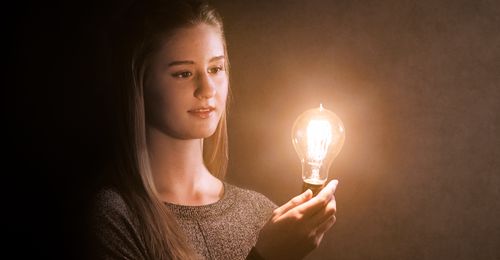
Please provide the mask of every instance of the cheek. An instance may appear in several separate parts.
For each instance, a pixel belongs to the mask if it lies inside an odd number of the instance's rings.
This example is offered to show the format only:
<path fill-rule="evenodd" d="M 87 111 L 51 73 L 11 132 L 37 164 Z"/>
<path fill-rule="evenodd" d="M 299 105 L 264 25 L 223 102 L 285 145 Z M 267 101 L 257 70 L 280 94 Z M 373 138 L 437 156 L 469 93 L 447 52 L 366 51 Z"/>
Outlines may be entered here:
<path fill-rule="evenodd" d="M 190 107 L 191 101 L 193 98 L 193 94 L 190 92 L 185 90 L 184 86 L 180 87 L 174 85 L 173 88 L 165 88 L 163 92 L 158 95 L 161 96 L 162 102 L 161 107 L 158 108 L 160 113 L 162 113 L 164 117 L 171 118 L 177 118 L 183 115 Z"/>
<path fill-rule="evenodd" d="M 149 119 L 151 123 L 155 122 L 158 123 L 165 120 L 164 119 L 165 116 L 169 117 L 176 114 L 177 111 L 182 109 L 183 93 L 178 93 L 168 81 L 163 80 L 158 80 L 154 81 L 148 82 L 149 84 L 145 86 L 144 93 L 145 104 L 146 110 L 146 115 Z"/>
<path fill-rule="evenodd" d="M 219 85 L 218 91 L 216 92 L 220 95 L 218 95 L 219 101 L 224 103 L 225 104 L 227 98 L 229 85 L 228 84 L 228 79 L 226 75 L 225 77 L 223 77 L 218 85 Z"/>

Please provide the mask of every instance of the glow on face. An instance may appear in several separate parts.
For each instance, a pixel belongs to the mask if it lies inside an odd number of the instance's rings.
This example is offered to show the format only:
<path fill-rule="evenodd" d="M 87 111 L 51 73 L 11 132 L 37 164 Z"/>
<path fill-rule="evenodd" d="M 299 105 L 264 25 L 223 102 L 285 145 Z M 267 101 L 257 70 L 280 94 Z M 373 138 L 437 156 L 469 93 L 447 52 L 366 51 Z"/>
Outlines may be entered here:
<path fill-rule="evenodd" d="M 228 76 L 226 70 L 226 60 L 223 41 L 220 30 L 215 26 L 204 24 L 200 24 L 196 26 L 178 29 L 164 44 L 153 60 L 150 73 L 145 87 L 145 101 L 148 126 L 177 139 L 196 139 L 209 137 L 213 134 L 224 111 L 228 89 Z"/>

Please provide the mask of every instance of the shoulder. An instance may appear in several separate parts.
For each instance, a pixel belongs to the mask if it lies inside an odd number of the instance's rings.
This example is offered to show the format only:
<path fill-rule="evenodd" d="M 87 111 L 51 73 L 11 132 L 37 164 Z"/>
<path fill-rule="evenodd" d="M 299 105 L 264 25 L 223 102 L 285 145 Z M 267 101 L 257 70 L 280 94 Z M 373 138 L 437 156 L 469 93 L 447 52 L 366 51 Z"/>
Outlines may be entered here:
<path fill-rule="evenodd" d="M 97 215 L 104 215 L 115 214 L 128 215 L 129 212 L 128 207 L 124 199 L 120 193 L 116 189 L 110 188 L 104 188 L 97 193 L 96 192 L 95 198 L 93 202 L 93 213 Z"/>
<path fill-rule="evenodd" d="M 113 188 L 104 188 L 95 195 L 90 214 L 93 227 L 97 228 L 98 232 L 102 232 L 102 231 L 110 228 L 125 231 L 135 231 L 137 230 L 136 226 L 138 225 L 137 216 L 133 214 L 124 196 L 117 190 Z"/>
<path fill-rule="evenodd" d="M 262 211 L 271 211 L 278 207 L 274 202 L 267 197 L 261 193 L 253 190 L 240 187 L 233 185 L 234 184 L 225 183 L 225 185 L 230 192 L 234 194 L 238 201 L 238 204 L 246 205 L 250 204 L 254 208 L 258 209 Z"/>
<path fill-rule="evenodd" d="M 133 226 L 134 224 L 133 218 L 130 209 L 122 195 L 116 190 L 112 188 L 106 188 L 99 191 L 95 196 L 92 205 L 90 214 L 93 227 L 100 231 L 104 230 L 110 227 L 119 227 L 119 229 L 123 229 L 128 226 Z"/>
<path fill-rule="evenodd" d="M 101 259 L 144 259 L 144 248 L 135 215 L 131 214 L 131 211 L 123 196 L 117 190 L 110 188 L 100 190 L 96 195 L 91 210 L 91 232 L 96 258 Z"/>

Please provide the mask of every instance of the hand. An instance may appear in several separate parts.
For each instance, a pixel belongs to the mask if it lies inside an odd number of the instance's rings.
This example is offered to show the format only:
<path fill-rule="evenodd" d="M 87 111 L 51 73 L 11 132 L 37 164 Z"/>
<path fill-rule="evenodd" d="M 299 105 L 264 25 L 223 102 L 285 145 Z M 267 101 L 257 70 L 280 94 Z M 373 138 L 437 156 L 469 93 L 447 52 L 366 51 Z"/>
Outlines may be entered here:
<path fill-rule="evenodd" d="M 258 253 L 263 256 L 266 260 L 275 260 L 284 259 L 289 260 L 302 259 L 313 250 L 318 247 L 326 231 L 332 227 L 336 220 L 335 216 L 336 210 L 336 203 L 334 195 L 338 182 L 337 180 L 332 180 L 319 192 L 317 196 L 313 197 L 311 190 L 305 191 L 274 211 L 270 220 L 264 226 L 261 230 L 255 247 Z"/>

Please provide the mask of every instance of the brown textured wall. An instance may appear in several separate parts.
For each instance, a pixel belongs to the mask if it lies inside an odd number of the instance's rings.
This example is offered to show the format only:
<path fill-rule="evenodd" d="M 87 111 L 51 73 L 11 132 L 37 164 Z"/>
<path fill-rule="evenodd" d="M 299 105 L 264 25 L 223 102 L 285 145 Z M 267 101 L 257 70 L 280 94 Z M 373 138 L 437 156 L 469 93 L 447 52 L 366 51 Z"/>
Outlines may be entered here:
<path fill-rule="evenodd" d="M 337 223 L 317 250 L 307 259 L 500 259 L 500 253 L 500 158 L 500 2 L 492 1 L 284 1 L 213 1 L 224 16 L 232 70 L 233 103 L 230 119 L 230 165 L 229 180 L 264 193 L 280 205 L 300 191 L 300 164 L 291 144 L 290 133 L 294 119 L 304 110 L 318 106 L 320 102 L 343 118 L 347 133 L 344 148 L 332 166 L 331 176 L 340 180 L 337 196 L 338 206 Z"/>

